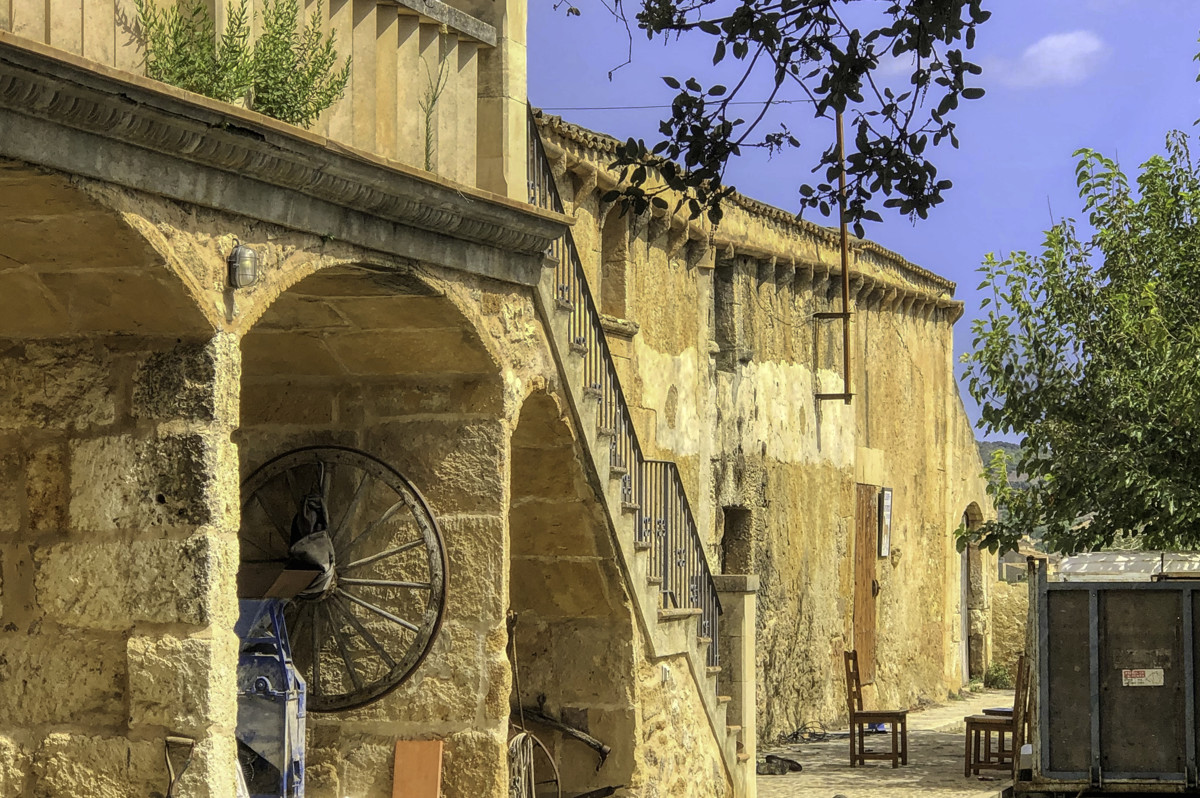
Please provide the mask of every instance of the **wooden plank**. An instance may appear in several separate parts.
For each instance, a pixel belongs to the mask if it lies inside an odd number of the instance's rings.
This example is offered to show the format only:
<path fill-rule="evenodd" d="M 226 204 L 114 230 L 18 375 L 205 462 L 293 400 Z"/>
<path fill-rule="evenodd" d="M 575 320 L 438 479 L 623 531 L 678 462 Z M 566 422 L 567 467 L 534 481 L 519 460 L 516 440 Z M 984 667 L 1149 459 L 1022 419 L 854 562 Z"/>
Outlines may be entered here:
<path fill-rule="evenodd" d="M 377 17 L 375 96 L 375 147 L 379 153 L 389 158 L 397 159 L 396 143 L 398 34 L 399 24 L 398 15 L 393 7 L 380 6 Z"/>
<path fill-rule="evenodd" d="M 478 44 L 460 39 L 458 47 L 458 95 L 457 102 L 460 108 L 458 126 L 459 154 L 456 178 L 459 182 L 473 187 L 477 184 L 478 114 Z"/>
<path fill-rule="evenodd" d="M 46 3 L 42 0 L 12 0 L 11 22 L 13 33 L 32 40 L 45 43 L 47 38 L 46 13 Z"/>
<path fill-rule="evenodd" d="M 458 119 L 460 111 L 458 100 L 458 34 L 451 31 L 440 35 L 440 50 L 438 58 L 438 74 L 443 82 L 437 102 L 437 145 L 435 149 L 434 169 L 439 175 L 452 180 L 457 180 L 457 163 L 461 157 L 458 147 Z M 474 159 L 474 145 L 470 154 Z"/>
<path fill-rule="evenodd" d="M 369 152 L 376 152 L 376 118 L 377 104 L 376 85 L 377 73 L 376 50 L 378 39 L 377 0 L 353 0 L 353 42 L 347 42 L 347 48 L 353 55 L 352 72 L 356 74 L 352 78 L 350 89 L 353 121 L 353 145 Z"/>
<path fill-rule="evenodd" d="M 343 144 L 352 145 L 354 141 L 354 96 L 359 83 L 372 80 L 374 76 L 373 71 L 368 75 L 363 73 L 360 64 L 356 62 L 352 66 L 349 84 L 343 97 L 322 115 L 328 122 L 326 136 Z M 329 31 L 336 33 L 336 46 L 341 58 L 352 52 L 354 45 L 354 0 L 330 0 L 328 5 L 329 15 Z"/>
<path fill-rule="evenodd" d="M 396 67 L 396 113 L 395 124 L 396 136 L 395 159 L 418 168 L 423 166 L 423 147 L 421 143 L 423 125 L 419 101 L 425 78 L 420 59 L 420 22 L 417 16 L 399 14 L 397 20 Z"/>
<path fill-rule="evenodd" d="M 392 798 L 440 798 L 443 745 L 442 740 L 398 740 L 396 744 L 395 751 Z"/>
<path fill-rule="evenodd" d="M 876 576 L 875 568 L 877 551 L 878 497 L 878 487 L 859 484 L 857 488 L 854 598 L 854 647 L 857 651 L 862 684 L 874 683 L 876 653 L 875 648 L 876 626 L 876 601 L 873 588 Z"/>
<path fill-rule="evenodd" d="M 78 55 L 82 55 L 83 43 L 83 11 L 81 3 L 77 2 L 46 3 L 49 40 L 50 46 Z"/>
<path fill-rule="evenodd" d="M 115 66 L 115 47 L 117 32 L 115 7 L 113 0 L 83 0 L 83 57 L 108 66 Z"/>

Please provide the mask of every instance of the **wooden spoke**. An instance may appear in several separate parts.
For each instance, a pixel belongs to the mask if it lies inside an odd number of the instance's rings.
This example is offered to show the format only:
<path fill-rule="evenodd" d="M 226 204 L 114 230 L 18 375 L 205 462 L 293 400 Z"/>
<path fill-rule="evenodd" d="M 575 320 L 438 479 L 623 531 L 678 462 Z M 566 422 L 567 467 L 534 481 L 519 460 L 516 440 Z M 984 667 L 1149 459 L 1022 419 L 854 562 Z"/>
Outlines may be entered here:
<path fill-rule="evenodd" d="M 432 584 L 428 582 L 414 582 L 376 579 L 366 579 L 344 578 L 338 581 L 341 585 L 362 586 L 389 587 L 399 587 L 417 589 L 432 589 Z"/>
<path fill-rule="evenodd" d="M 321 602 L 319 606 L 325 612 L 329 630 L 333 635 L 346 670 L 352 681 L 356 690 L 361 690 L 363 686 L 362 679 L 351 660 L 341 629 L 332 616 L 332 612 L 326 604 L 328 602 Z"/>
<path fill-rule="evenodd" d="M 415 632 L 419 631 L 417 626 L 381 608 L 339 588 L 336 593 L 344 596 L 349 600 L 368 610 L 409 630 Z"/>
<path fill-rule="evenodd" d="M 341 568 L 346 571 L 366 565 L 424 545 L 424 540 L 416 540 L 388 550 L 351 562 Z"/>
<path fill-rule="evenodd" d="M 368 629 L 356 618 L 340 596 L 334 595 L 332 601 L 333 605 L 343 614 L 347 621 L 355 630 L 382 659 L 389 669 L 396 667 L 396 662 Z"/>

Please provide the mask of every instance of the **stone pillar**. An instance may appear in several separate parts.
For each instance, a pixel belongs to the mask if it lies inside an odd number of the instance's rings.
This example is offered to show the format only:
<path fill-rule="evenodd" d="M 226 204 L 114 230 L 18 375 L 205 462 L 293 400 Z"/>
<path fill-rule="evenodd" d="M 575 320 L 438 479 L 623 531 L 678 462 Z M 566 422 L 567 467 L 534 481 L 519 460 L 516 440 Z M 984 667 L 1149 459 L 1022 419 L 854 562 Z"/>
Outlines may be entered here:
<path fill-rule="evenodd" d="M 30 770 L 14 779 L 36 795 L 156 794 L 165 792 L 164 738 L 173 734 L 195 739 L 194 756 L 175 794 L 192 798 L 224 798 L 235 794 L 236 663 L 238 468 L 230 433 L 236 422 L 240 359 L 234 335 L 221 334 L 210 340 L 113 339 L 23 346 L 9 371 L 34 375 L 57 404 L 43 423 L 31 423 L 45 410 L 33 400 L 3 416 L 24 462 L 26 488 L 19 517 L 22 560 L 11 565 L 22 606 L 4 606 L 4 621 L 18 631 L 0 644 L 0 705 L 21 710 L 5 713 L 0 735 L 12 736 Z"/>
<path fill-rule="evenodd" d="M 527 103 L 526 64 L 527 0 L 465 0 L 456 7 L 496 27 L 497 46 L 481 48 L 478 53 L 477 186 L 522 202 L 529 200 L 526 179 L 527 149 Z"/>
<path fill-rule="evenodd" d="M 719 643 L 722 672 L 718 675 L 721 692 L 731 697 L 727 712 L 727 724 L 741 726 L 739 753 L 747 755 L 748 766 L 739 769 L 747 781 L 734 793 L 741 798 L 754 798 L 756 794 L 756 783 L 754 767 L 756 760 L 756 733 L 757 725 L 755 624 L 756 620 L 756 594 L 759 587 L 759 576 L 722 574 L 713 576 L 723 612 L 720 621 Z"/>

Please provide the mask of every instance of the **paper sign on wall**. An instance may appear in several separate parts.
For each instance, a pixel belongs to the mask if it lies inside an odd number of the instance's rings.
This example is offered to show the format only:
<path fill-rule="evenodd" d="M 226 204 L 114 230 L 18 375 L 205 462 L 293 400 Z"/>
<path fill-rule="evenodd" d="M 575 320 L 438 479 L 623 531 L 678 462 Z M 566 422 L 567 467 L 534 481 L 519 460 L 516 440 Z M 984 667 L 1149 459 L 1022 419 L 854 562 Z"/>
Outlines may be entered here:
<path fill-rule="evenodd" d="M 1164 682 L 1164 670 L 1160 668 L 1154 669 L 1122 669 L 1122 686 L 1129 687 L 1152 686 L 1163 686 Z"/>

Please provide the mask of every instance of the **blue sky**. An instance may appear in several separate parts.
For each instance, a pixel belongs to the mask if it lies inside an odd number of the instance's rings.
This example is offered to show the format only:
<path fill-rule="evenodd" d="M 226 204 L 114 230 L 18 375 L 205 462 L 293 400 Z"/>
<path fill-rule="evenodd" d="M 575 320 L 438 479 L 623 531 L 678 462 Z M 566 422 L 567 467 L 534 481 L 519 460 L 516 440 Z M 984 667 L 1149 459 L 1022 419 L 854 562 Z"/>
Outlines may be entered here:
<path fill-rule="evenodd" d="M 955 182 L 944 203 L 917 224 L 885 212 L 883 224 L 867 224 L 867 235 L 914 262 L 956 281 L 967 311 L 954 330 L 957 355 L 971 346 L 970 321 L 980 313 L 976 269 L 986 253 L 1038 248 L 1051 217 L 1080 216 L 1072 152 L 1086 146 L 1116 158 L 1128 172 L 1161 149 L 1166 132 L 1181 128 L 1195 134 L 1192 123 L 1200 116 L 1200 86 L 1196 85 L 1200 0 L 984 0 L 993 17 L 981 27 L 969 59 L 985 67 L 977 83 L 988 91 L 983 99 L 963 104 L 956 116 L 960 148 L 939 147 L 932 157 L 942 176 Z M 664 109 L 612 110 L 612 106 L 667 105 L 674 95 L 659 76 L 699 74 L 714 81 L 708 37 L 651 43 L 634 28 L 632 62 L 624 67 L 630 44 L 624 30 L 597 0 L 573 0 L 582 15 L 567 17 L 564 4 L 554 11 L 551 0 L 531 2 L 529 29 L 529 93 L 531 102 L 584 126 L 623 138 L 632 136 L 654 141 Z M 757 153 L 732 164 L 726 179 L 745 194 L 789 210 L 798 210 L 796 187 L 807 178 L 816 147 L 824 147 L 834 130 L 828 121 L 813 122 L 808 105 L 781 105 L 776 116 L 813 143 L 794 155 L 769 160 Z M 766 83 L 745 93 L 747 100 L 766 97 Z M 860 11 L 883 7 L 883 0 L 861 0 Z M 972 418 L 977 412 L 963 389 Z M 809 215 L 817 223 L 831 223 L 818 215 Z M 567 110 L 601 106 L 604 110 Z"/>

